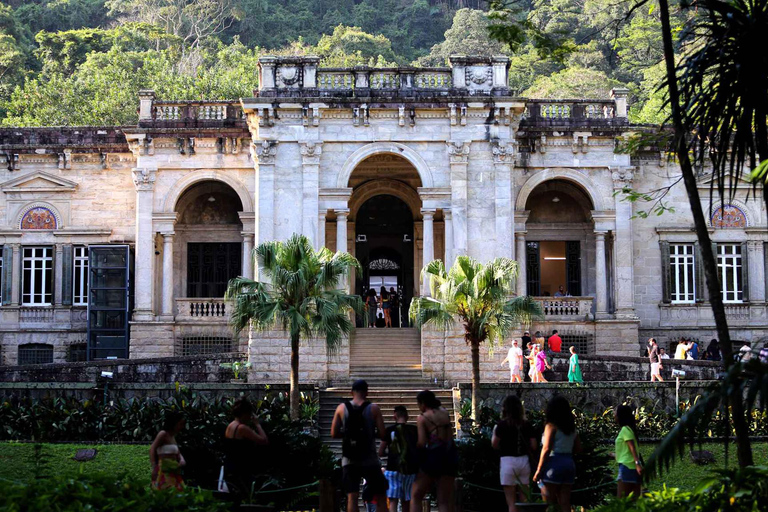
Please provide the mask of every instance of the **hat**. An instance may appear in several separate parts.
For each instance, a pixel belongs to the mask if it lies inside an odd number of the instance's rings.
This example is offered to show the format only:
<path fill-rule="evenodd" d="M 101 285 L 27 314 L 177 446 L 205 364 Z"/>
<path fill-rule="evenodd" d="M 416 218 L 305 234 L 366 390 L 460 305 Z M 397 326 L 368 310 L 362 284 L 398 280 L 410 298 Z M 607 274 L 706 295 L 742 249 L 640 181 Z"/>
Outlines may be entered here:
<path fill-rule="evenodd" d="M 525 331 L 524 334 L 530 334 L 530 332 L 529 331 Z"/>

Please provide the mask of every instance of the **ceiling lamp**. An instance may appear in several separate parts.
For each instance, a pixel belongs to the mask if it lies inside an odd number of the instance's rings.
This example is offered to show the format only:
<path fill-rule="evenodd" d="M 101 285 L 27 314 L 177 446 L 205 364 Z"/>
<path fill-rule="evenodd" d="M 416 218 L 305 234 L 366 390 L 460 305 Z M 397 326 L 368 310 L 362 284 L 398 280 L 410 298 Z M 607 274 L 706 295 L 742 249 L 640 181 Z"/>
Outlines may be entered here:
<path fill-rule="evenodd" d="M 555 203 L 560 202 L 560 198 L 556 196 L 552 199 L 552 203 L 553 202 Z"/>

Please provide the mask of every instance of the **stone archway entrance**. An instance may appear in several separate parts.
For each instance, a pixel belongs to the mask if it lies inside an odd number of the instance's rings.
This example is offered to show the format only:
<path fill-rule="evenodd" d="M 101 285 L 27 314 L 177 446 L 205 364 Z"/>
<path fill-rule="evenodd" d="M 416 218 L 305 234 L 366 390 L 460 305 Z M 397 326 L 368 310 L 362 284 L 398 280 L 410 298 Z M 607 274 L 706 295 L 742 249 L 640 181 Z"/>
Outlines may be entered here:
<path fill-rule="evenodd" d="M 363 268 L 356 281 L 356 293 L 364 295 L 370 287 L 378 291 L 383 286 L 388 291 L 394 289 L 397 293 L 396 307 L 392 311 L 392 323 L 394 327 L 408 327 L 407 308 L 413 295 L 414 283 L 414 253 L 413 248 L 414 228 L 413 215 L 407 204 L 401 199 L 393 195 L 383 194 L 368 199 L 357 212 L 355 225 L 356 235 L 355 253 Z"/>

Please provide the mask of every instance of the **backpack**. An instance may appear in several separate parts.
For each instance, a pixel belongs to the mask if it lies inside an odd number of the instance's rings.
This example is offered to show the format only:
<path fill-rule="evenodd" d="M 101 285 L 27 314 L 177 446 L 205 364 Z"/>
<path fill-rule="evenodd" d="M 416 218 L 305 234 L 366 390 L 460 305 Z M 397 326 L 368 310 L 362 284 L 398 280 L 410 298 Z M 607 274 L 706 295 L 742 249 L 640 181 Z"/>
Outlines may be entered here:
<path fill-rule="evenodd" d="M 395 459 L 396 463 L 397 471 L 402 474 L 414 474 L 419 470 L 414 462 L 415 457 L 414 448 L 408 441 L 408 437 L 406 433 L 406 426 L 403 424 L 397 424 L 392 432 L 392 438 L 389 443 L 388 447 L 390 460 Z"/>
<path fill-rule="evenodd" d="M 371 438 L 366 427 L 366 420 L 363 414 L 370 404 L 369 400 L 365 402 L 358 408 L 349 401 L 345 401 L 345 406 L 348 412 L 344 427 L 342 443 L 342 455 L 347 458 L 353 461 L 359 461 L 371 454 Z"/>

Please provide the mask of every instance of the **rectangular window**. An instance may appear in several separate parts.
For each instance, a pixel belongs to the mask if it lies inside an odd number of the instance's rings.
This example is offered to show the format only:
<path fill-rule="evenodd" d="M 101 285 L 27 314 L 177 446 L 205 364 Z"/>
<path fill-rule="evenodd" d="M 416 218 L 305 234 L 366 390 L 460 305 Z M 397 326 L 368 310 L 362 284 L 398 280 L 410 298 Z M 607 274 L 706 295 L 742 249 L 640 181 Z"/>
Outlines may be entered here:
<path fill-rule="evenodd" d="M 78 246 L 74 248 L 73 265 L 73 305 L 78 306 L 86 306 L 88 302 L 88 249 L 84 246 Z"/>
<path fill-rule="evenodd" d="M 4 269 L 3 265 L 4 263 L 3 259 L 4 247 L 0 245 L 0 305 L 4 304 L 3 303 L 3 297 L 4 281 L 3 283 L 4 275 Z"/>
<path fill-rule="evenodd" d="M 717 254 L 718 276 L 720 284 L 723 302 L 743 302 L 743 282 L 742 249 L 741 244 L 717 244 Z"/>
<path fill-rule="evenodd" d="M 51 247 L 23 247 L 23 254 L 22 277 L 22 304 L 29 306 L 48 306 L 52 304 L 53 275 L 53 252 Z"/>
<path fill-rule="evenodd" d="M 671 287 L 671 303 L 695 303 L 694 244 L 670 244 Z"/>

